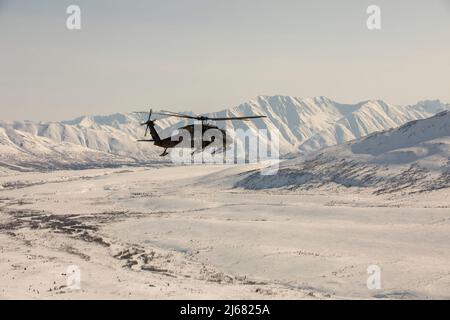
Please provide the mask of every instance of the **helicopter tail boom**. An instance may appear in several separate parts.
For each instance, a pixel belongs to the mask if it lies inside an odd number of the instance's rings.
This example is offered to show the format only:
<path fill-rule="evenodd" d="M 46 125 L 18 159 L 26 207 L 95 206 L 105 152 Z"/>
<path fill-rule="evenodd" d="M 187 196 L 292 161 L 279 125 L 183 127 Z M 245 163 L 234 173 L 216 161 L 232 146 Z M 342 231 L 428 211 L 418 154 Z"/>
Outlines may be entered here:
<path fill-rule="evenodd" d="M 154 126 L 154 122 L 153 121 L 149 121 L 147 124 L 147 128 L 150 132 L 150 134 L 152 138 L 153 141 L 157 143 L 161 141 L 161 139 Z"/>

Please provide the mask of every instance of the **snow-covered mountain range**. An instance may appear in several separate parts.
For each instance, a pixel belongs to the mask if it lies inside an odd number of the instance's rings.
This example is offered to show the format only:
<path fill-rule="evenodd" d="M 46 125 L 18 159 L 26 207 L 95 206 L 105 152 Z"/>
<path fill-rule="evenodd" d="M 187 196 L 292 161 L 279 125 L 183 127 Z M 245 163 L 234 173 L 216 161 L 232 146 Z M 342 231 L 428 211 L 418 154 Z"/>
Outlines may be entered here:
<path fill-rule="evenodd" d="M 363 188 L 370 187 L 374 193 L 380 194 L 400 191 L 410 193 L 434 190 L 450 187 L 450 111 L 444 111 L 430 118 L 410 122 L 397 128 L 381 132 L 373 133 L 366 137 L 336 146 L 326 148 L 304 157 L 288 160 L 282 163 L 279 172 L 274 176 L 264 176 L 257 172 L 251 172 L 242 180 L 238 182 L 236 186 L 251 189 L 270 189 L 274 188 L 289 189 L 304 189 L 322 187 L 356 187 Z"/>
<path fill-rule="evenodd" d="M 299 154 L 306 155 L 321 148 L 338 144 L 365 136 L 371 133 L 397 127 L 413 120 L 428 118 L 439 112 L 450 109 L 450 105 L 437 101 L 423 101 L 411 106 L 392 105 L 379 100 L 367 101 L 354 104 L 340 104 L 325 97 L 307 98 L 297 98 L 289 96 L 261 96 L 233 108 L 209 114 L 216 117 L 258 115 L 266 115 L 268 119 L 257 119 L 250 121 L 233 121 L 217 123 L 226 129 L 229 135 L 237 140 L 237 144 L 244 144 L 234 134 L 236 129 L 249 130 L 257 135 L 257 129 L 266 129 L 270 134 L 279 133 L 280 141 L 280 155 Z M 76 168 L 114 166 L 125 164 L 136 165 L 165 160 L 159 156 L 162 150 L 149 143 L 140 144 L 136 142 L 144 134 L 144 128 L 139 125 L 142 120 L 137 114 L 114 114 L 109 116 L 85 116 L 69 121 L 47 123 L 27 121 L 0 121 L 0 166 L 18 170 Z M 164 118 L 157 122 L 161 136 L 169 136 L 173 130 L 189 122 L 175 118 Z"/>

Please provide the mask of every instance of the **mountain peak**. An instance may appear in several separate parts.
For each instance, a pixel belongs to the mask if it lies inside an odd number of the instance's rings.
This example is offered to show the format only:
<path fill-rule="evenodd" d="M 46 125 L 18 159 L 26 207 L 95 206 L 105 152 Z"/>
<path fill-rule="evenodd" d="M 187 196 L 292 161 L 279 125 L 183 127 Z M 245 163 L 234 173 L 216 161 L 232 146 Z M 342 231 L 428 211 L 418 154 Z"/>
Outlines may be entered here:
<path fill-rule="evenodd" d="M 381 100 L 371 100 L 354 104 L 340 104 L 324 96 L 305 98 L 278 95 L 265 97 L 261 95 L 236 107 L 204 115 L 214 117 L 266 115 L 266 119 L 255 119 L 247 121 L 233 121 L 217 122 L 218 127 L 223 127 L 240 148 L 244 143 L 236 134 L 239 129 L 257 134 L 258 128 L 279 134 L 279 150 L 281 155 L 298 153 L 305 154 L 329 146 L 339 144 L 365 136 L 374 132 L 398 127 L 410 121 L 427 118 L 441 111 L 450 110 L 449 106 L 442 103 L 438 100 L 423 101 L 414 106 L 399 106 L 387 104 Z M 50 156 L 57 161 L 68 163 L 77 163 L 77 159 L 83 159 L 96 165 L 101 165 L 100 158 L 112 160 L 118 157 L 143 161 L 157 157 L 159 149 L 150 144 L 139 144 L 135 142 L 142 137 L 146 129 L 139 125 L 142 119 L 135 114 L 125 114 L 118 113 L 110 115 L 84 116 L 68 121 L 58 123 L 32 122 L 0 122 L 0 142 L 2 149 L 0 160 L 9 161 L 8 154 L 21 154 L 23 159 L 17 161 L 34 163 L 38 158 L 46 159 Z M 189 120 L 172 117 L 157 120 L 158 132 L 161 137 L 169 137 L 174 129 L 187 124 Z M 96 157 L 87 155 L 87 152 L 99 152 Z"/>
<path fill-rule="evenodd" d="M 78 125 L 84 127 L 91 127 L 97 125 L 116 126 L 119 124 L 126 124 L 132 121 L 131 115 L 119 113 L 109 115 L 93 115 L 83 116 L 76 118 L 72 120 L 64 121 L 61 123 L 69 125 Z"/>

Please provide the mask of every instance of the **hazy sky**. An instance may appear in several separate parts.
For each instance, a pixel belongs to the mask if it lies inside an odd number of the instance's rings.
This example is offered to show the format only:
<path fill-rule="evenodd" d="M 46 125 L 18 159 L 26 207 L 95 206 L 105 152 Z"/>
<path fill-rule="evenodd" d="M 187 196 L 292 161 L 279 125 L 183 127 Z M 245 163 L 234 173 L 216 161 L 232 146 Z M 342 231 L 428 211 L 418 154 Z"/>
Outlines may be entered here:
<path fill-rule="evenodd" d="M 324 95 L 341 102 L 353 102 L 375 98 L 398 104 L 409 104 L 425 98 L 439 99 L 450 102 L 450 0 L 444 0 L 327 0 L 302 1 L 298 0 L 129 0 L 38 0 L 18 1 L 0 0 L 0 119 L 60 120 L 87 114 L 105 114 L 145 109 L 147 105 L 173 110 L 213 111 L 234 106 L 260 95 L 278 94 L 305 97 Z M 72 32 L 66 28 L 66 7 L 74 3 L 81 7 L 82 30 Z M 368 31 L 366 9 L 371 3 L 381 6 L 382 30 Z"/>

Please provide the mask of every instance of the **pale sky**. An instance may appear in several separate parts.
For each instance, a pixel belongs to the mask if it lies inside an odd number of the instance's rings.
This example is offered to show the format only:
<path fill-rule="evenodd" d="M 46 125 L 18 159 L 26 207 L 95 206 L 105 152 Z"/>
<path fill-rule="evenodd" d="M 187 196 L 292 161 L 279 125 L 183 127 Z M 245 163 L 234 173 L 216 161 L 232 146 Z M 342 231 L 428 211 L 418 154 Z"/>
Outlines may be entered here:
<path fill-rule="evenodd" d="M 291 95 L 301 97 L 326 96 L 342 103 L 353 103 L 369 99 L 382 99 L 395 104 L 411 104 L 423 99 L 440 99 L 450 103 L 450 0 L 309 0 L 129 0 L 30 0 L 26 1 L 0 0 L 0 119 L 59 120 L 72 118 L 86 114 L 106 114 L 144 109 L 148 106 L 176 111 L 210 112 L 235 106 L 259 95 Z M 381 6 L 382 30 L 371 31 L 366 28 L 366 9 L 371 3 Z M 77 32 L 66 29 L 66 8 L 72 4 L 80 5 L 82 29 Z"/>

